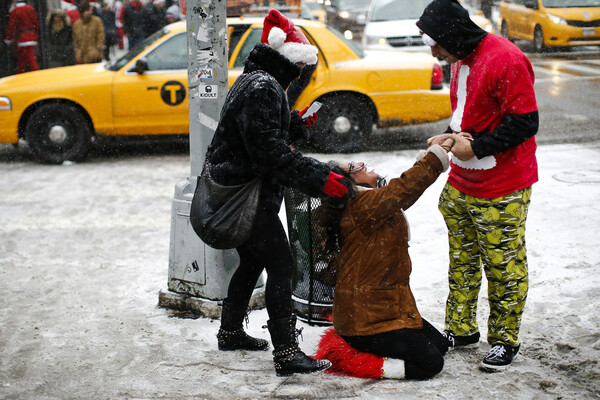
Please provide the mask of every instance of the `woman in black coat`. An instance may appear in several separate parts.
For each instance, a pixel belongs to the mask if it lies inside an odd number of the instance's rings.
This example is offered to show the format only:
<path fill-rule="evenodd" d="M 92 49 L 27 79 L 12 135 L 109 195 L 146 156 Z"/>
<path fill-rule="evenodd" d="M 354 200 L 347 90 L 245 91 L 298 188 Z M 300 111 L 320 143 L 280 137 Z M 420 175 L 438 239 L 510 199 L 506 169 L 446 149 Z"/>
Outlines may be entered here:
<path fill-rule="evenodd" d="M 303 155 L 289 146 L 295 141 L 307 137 L 307 127 L 297 110 L 290 112 L 286 91 L 291 81 L 299 77 L 302 65 L 317 63 L 317 50 L 295 26 L 275 9 L 265 19 L 262 40 L 254 48 L 246 61 L 244 72 L 235 82 L 228 93 L 218 126 L 207 154 L 211 177 L 218 183 L 224 185 L 236 185 L 248 182 L 258 176 L 263 179 L 258 209 L 250 239 L 236 249 L 240 257 L 240 264 L 230 280 L 227 297 L 223 302 L 221 327 L 217 336 L 220 350 L 266 350 L 269 344 L 264 340 L 250 337 L 244 331 L 242 325 L 253 289 L 263 269 L 267 272 L 265 299 L 269 317 L 268 326 L 274 348 L 273 354 L 277 375 L 286 375 L 324 370 L 331 365 L 327 360 L 315 360 L 307 356 L 299 349 L 297 340 L 296 317 L 292 315 L 291 284 L 293 260 L 289 244 L 278 214 L 282 203 L 284 187 L 293 187 L 311 196 L 341 196 L 347 189 L 336 180 L 342 177 L 332 172 L 328 165 Z"/>
<path fill-rule="evenodd" d="M 48 42 L 49 64 L 49 68 L 53 68 L 71 65 L 74 65 L 76 62 L 73 44 L 72 27 L 64 11 L 60 10 L 52 10 L 48 18 L 47 27 L 48 25 Z"/>

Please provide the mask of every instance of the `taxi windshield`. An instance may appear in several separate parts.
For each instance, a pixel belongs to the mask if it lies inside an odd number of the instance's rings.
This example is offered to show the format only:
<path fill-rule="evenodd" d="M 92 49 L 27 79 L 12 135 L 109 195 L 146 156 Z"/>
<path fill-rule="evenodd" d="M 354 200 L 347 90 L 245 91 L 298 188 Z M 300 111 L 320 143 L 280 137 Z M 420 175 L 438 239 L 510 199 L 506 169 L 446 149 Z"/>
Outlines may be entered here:
<path fill-rule="evenodd" d="M 106 65 L 106 69 L 113 71 L 117 71 L 130 62 L 134 58 L 154 43 L 160 38 L 169 33 L 171 31 L 167 27 L 156 32 L 148 37 L 144 41 L 114 62 Z"/>
<path fill-rule="evenodd" d="M 544 7 L 549 8 L 559 8 L 580 7 L 600 7 L 600 0 L 543 0 Z"/>

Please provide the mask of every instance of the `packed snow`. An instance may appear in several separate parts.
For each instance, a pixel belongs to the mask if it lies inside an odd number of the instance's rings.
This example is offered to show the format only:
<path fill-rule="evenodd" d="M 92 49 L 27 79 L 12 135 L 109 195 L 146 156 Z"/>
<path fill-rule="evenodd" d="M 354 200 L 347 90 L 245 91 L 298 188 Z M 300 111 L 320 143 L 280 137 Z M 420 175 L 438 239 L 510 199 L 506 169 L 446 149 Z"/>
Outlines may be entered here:
<path fill-rule="evenodd" d="M 522 349 L 509 370 L 494 375 L 479 371 L 478 365 L 489 349 L 486 339 L 487 295 L 483 284 L 479 306 L 479 322 L 483 340 L 476 349 L 450 351 L 446 357 L 444 371 L 427 381 L 381 380 L 372 381 L 321 373 L 280 378 L 274 374 L 271 352 L 219 352 L 215 337 L 220 321 L 203 318 L 183 318 L 190 315 L 157 307 L 159 292 L 167 287 L 171 203 L 175 184 L 189 176 L 189 156 L 183 153 L 148 156 L 93 157 L 85 163 L 47 166 L 0 156 L 0 398 L 11 399 L 377 399 L 600 399 L 600 179 L 600 144 L 548 145 L 538 147 L 540 181 L 534 185 L 527 227 L 530 290 L 521 330 Z M 447 237 L 443 220 L 437 209 L 437 200 L 445 179 L 443 175 L 407 213 L 412 235 L 410 251 L 413 262 L 411 284 L 422 316 L 442 329 L 447 288 Z M 363 161 L 391 178 L 412 166 L 417 150 L 340 155 L 311 154 L 322 160 Z M 297 324 L 303 329 L 301 349 L 313 354 L 324 327 Z M 248 332 L 268 340 L 266 310 L 251 311 Z"/>

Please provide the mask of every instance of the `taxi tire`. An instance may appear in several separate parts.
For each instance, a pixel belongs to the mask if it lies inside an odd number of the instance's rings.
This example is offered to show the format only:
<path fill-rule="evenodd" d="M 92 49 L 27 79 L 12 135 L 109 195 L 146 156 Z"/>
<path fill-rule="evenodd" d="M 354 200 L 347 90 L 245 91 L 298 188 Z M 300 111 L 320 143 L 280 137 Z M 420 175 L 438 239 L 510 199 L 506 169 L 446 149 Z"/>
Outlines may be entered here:
<path fill-rule="evenodd" d="M 534 51 L 540 53 L 545 51 L 546 49 L 544 42 L 544 35 L 542 27 L 541 28 L 538 24 L 534 29 L 533 42 Z"/>
<path fill-rule="evenodd" d="M 508 28 L 508 25 L 506 21 L 503 21 L 501 25 L 500 35 L 505 38 L 509 40 L 510 40 Z"/>
<path fill-rule="evenodd" d="M 80 161 L 85 157 L 91 146 L 92 133 L 89 121 L 75 105 L 55 102 L 42 104 L 33 112 L 26 125 L 25 132 L 25 137 L 32 152 L 38 161 L 49 164 L 61 164 L 66 161 Z M 61 134 L 60 142 L 51 139 L 50 128 L 59 126 Z"/>
<path fill-rule="evenodd" d="M 370 135 L 373 129 L 374 122 L 373 117 L 372 106 L 367 100 L 355 95 L 345 94 L 334 94 L 322 100 L 323 106 L 322 110 L 319 112 L 317 121 L 315 125 L 312 129 L 312 139 L 314 150 L 330 153 L 342 153 L 355 152 L 363 149 L 366 140 Z M 350 122 L 350 126 L 347 132 L 337 132 L 334 125 L 339 117 Z"/>

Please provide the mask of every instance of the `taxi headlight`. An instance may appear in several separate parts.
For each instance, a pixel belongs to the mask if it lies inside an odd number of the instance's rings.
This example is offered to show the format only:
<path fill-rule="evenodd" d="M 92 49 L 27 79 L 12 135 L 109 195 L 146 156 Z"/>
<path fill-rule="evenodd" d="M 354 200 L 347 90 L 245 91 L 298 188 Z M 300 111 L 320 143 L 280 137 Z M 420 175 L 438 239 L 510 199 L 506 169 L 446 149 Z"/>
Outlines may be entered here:
<path fill-rule="evenodd" d="M 550 14 L 547 14 L 548 19 L 555 24 L 563 25 L 567 25 L 567 23 L 566 19 L 562 18 L 562 17 Z"/>
<path fill-rule="evenodd" d="M 0 96 L 0 110 L 10 110 L 12 109 L 12 105 L 10 100 L 8 97 L 4 97 Z"/>

